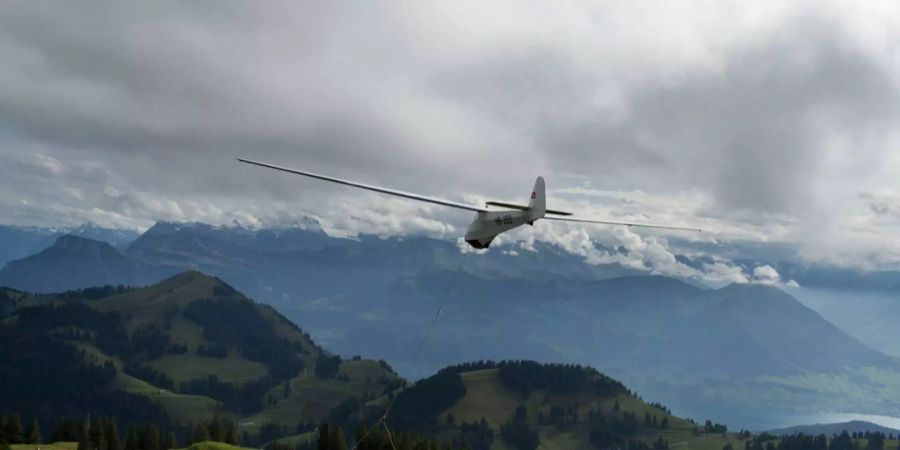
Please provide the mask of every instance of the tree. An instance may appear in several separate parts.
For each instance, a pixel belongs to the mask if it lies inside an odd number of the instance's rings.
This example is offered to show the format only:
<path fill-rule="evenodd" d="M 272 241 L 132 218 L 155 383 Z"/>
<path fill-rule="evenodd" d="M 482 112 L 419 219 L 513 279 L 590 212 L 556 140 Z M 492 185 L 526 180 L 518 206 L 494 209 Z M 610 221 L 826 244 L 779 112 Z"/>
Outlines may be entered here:
<path fill-rule="evenodd" d="M 875 432 L 870 435 L 868 440 L 868 444 L 865 450 L 884 450 L 884 435 L 879 432 Z"/>
<path fill-rule="evenodd" d="M 71 442 L 79 440 L 78 422 L 76 420 L 69 418 L 62 418 L 57 424 L 56 428 L 51 437 L 51 442 Z"/>
<path fill-rule="evenodd" d="M 225 443 L 237 446 L 240 446 L 241 442 L 241 437 L 237 425 L 236 421 L 229 421 L 227 424 L 225 436 Z"/>
<path fill-rule="evenodd" d="M 41 443 L 42 439 L 38 423 L 36 417 L 31 421 L 26 429 L 25 436 L 25 443 L 30 444 L 37 444 Z"/>
<path fill-rule="evenodd" d="M 88 435 L 92 448 L 99 450 L 108 450 L 108 444 L 103 437 L 104 431 L 98 418 L 94 417 L 90 422 L 88 426 Z"/>
<path fill-rule="evenodd" d="M 834 437 L 831 441 L 829 448 L 829 450 L 850 450 L 854 448 L 855 444 L 852 438 L 848 432 L 845 430 L 839 435 Z"/>
<path fill-rule="evenodd" d="M 653 449 L 656 450 L 667 450 L 669 449 L 669 445 L 667 441 L 661 436 L 659 436 L 657 440 L 657 441 L 654 442 Z"/>
<path fill-rule="evenodd" d="M 177 438 L 174 432 L 168 432 L 165 442 L 164 449 L 178 449 L 179 447 Z"/>
<path fill-rule="evenodd" d="M 319 438 L 317 446 L 317 450 L 331 450 L 331 436 L 328 423 L 324 423 L 319 426 Z"/>
<path fill-rule="evenodd" d="M 205 424 L 201 420 L 194 428 L 191 438 L 191 444 L 202 442 L 210 440 L 210 434 Z"/>
<path fill-rule="evenodd" d="M 77 450 L 93 450 L 94 448 L 92 445 L 90 440 L 88 427 L 86 424 L 82 426 L 79 435 Z"/>
<path fill-rule="evenodd" d="M 501 434 L 504 440 L 510 444 L 515 448 L 521 450 L 535 450 L 540 444 L 539 433 L 522 421 L 517 421 L 514 419 L 501 427 Z"/>
<path fill-rule="evenodd" d="M 140 435 L 140 450 L 161 450 L 162 439 L 159 428 L 153 424 L 146 424 L 142 429 Z"/>
<path fill-rule="evenodd" d="M 514 421 L 521 422 L 527 419 L 527 407 L 524 405 L 518 405 L 514 413 Z"/>
<path fill-rule="evenodd" d="M 330 439 L 330 450 L 348 450 L 343 431 L 341 427 L 338 425 L 333 428 L 333 430 Z"/>
<path fill-rule="evenodd" d="M 134 450 L 140 448 L 140 438 L 137 427 L 134 425 L 130 425 L 126 431 L 125 444 L 125 448 L 128 450 Z"/>
<path fill-rule="evenodd" d="M 20 418 L 17 414 L 11 414 L 6 416 L 4 423 L 4 436 L 7 443 L 14 444 L 19 444 L 23 443 L 24 439 L 22 426 Z"/>
<path fill-rule="evenodd" d="M 115 420 L 107 420 L 104 424 L 104 434 L 106 438 L 108 445 L 108 450 L 124 450 L 122 441 Z"/>
<path fill-rule="evenodd" d="M 215 413 L 211 421 L 208 429 L 209 433 L 210 439 L 217 442 L 224 442 L 224 430 L 222 422 L 220 417 L 218 413 Z"/>

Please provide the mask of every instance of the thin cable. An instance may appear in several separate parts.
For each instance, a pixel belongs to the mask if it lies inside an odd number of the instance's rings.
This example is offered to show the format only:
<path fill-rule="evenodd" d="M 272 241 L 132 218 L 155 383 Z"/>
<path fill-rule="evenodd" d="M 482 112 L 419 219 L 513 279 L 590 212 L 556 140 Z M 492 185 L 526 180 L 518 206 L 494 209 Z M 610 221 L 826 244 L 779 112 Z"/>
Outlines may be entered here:
<path fill-rule="evenodd" d="M 434 315 L 427 331 L 420 343 L 412 359 L 411 363 L 415 363 L 418 359 L 419 355 L 425 344 L 429 339 L 432 331 L 436 323 L 441 316 L 445 304 L 457 281 L 467 254 L 467 252 L 463 252 L 461 257 L 458 266 L 442 299 L 437 310 Z"/>
<path fill-rule="evenodd" d="M 389 442 L 393 450 L 396 450 L 396 446 L 395 446 L 393 441 L 391 432 L 387 425 L 386 421 L 382 421 L 382 424 L 386 431 L 388 436 Z"/>
<path fill-rule="evenodd" d="M 461 271 L 468 252 L 462 252 L 458 265 L 444 294 L 425 334 L 419 344 L 411 360 L 411 364 L 417 362 L 419 356 L 425 344 L 430 338 L 433 329 L 437 321 L 441 316 L 444 307 L 447 300 L 455 285 Z M 371 429 L 366 432 L 351 448 L 351 450 L 356 450 L 359 444 L 363 442 L 380 424 L 387 430 L 389 439 L 393 448 L 393 443 L 390 431 L 387 427 L 386 421 L 396 400 L 399 396 L 407 387 L 405 384 L 395 396 L 390 401 L 384 413 Z"/>

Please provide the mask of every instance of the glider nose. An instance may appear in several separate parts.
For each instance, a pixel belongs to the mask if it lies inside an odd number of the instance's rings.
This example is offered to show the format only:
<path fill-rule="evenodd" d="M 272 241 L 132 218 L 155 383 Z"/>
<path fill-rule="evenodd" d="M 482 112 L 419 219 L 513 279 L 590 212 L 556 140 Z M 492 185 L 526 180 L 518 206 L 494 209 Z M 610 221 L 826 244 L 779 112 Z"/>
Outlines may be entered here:
<path fill-rule="evenodd" d="M 474 248 L 477 249 L 488 249 L 493 238 L 491 238 L 484 241 L 477 239 L 466 239 L 466 242 Z"/>

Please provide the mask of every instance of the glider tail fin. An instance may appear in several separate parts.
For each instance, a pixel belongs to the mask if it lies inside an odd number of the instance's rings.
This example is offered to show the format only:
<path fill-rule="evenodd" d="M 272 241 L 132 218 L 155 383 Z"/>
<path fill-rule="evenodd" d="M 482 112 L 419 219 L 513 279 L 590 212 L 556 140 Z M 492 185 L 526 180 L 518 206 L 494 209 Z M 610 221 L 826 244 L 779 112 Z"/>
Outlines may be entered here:
<path fill-rule="evenodd" d="M 530 217 L 532 221 L 544 217 L 546 212 L 545 187 L 545 183 L 543 177 L 538 177 L 536 180 L 533 188 L 528 206 L 530 213 Z"/>

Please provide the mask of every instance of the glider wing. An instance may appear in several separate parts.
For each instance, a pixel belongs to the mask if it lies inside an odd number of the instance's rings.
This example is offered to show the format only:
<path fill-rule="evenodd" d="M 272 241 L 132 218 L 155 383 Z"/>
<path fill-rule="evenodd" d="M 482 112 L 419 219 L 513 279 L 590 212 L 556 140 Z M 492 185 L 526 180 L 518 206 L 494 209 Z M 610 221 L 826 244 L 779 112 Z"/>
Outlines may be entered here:
<path fill-rule="evenodd" d="M 611 225 L 619 225 L 633 227 L 653 228 L 675 230 L 692 231 L 701 232 L 701 229 L 684 227 L 671 226 L 650 224 L 634 223 L 614 221 L 586 219 L 553 217 L 544 217 L 544 219 L 549 220 L 583 223 L 587 223 Z"/>
<path fill-rule="evenodd" d="M 239 158 L 238 161 L 249 164 L 313 178 L 377 192 L 409 199 L 456 208 L 479 212 L 486 211 L 486 209 L 475 206 L 431 197 L 390 189 L 356 182 L 308 172 L 288 168 L 255 161 Z"/>

